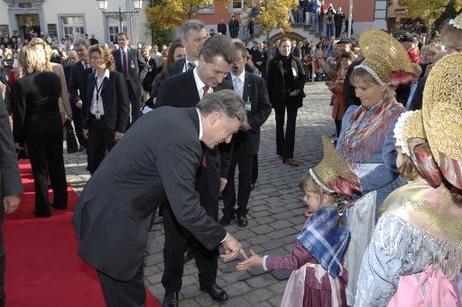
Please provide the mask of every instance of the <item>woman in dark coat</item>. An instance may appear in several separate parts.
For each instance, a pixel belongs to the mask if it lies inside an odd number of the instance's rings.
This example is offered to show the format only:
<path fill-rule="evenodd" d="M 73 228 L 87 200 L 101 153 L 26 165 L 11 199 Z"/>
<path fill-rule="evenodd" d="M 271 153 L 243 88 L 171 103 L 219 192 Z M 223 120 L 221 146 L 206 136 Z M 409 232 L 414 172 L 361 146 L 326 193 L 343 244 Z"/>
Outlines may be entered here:
<path fill-rule="evenodd" d="M 303 90 L 306 78 L 304 70 L 299 60 L 295 59 L 291 54 L 291 40 L 288 38 L 283 38 L 280 43 L 279 50 L 279 54 L 269 62 L 267 77 L 267 85 L 271 103 L 275 111 L 276 127 L 276 135 L 277 155 L 281 158 L 283 163 L 292 166 L 298 166 L 298 163 L 293 159 L 295 138 L 296 119 L 298 110 L 302 105 L 304 94 Z M 284 126 L 286 110 L 287 110 L 287 119 L 286 128 L 284 134 Z"/>
<path fill-rule="evenodd" d="M 51 217 L 51 210 L 48 198 L 48 190 L 47 173 L 48 173 L 53 191 L 54 199 L 52 206 L 58 209 L 65 209 L 67 205 L 67 197 L 66 180 L 63 156 L 63 134 L 62 121 L 58 101 L 61 94 L 61 84 L 59 76 L 52 72 L 47 71 L 45 53 L 41 46 L 24 46 L 19 55 L 19 60 L 21 64 L 24 76 L 17 80 L 13 88 L 13 131 L 18 148 L 26 147 L 32 167 L 35 187 L 35 216 L 40 217 Z"/>
<path fill-rule="evenodd" d="M 83 121 L 82 123 L 84 136 L 88 139 L 87 152 L 87 159 L 88 164 L 87 168 L 92 175 L 96 170 L 106 155 L 112 148 L 123 136 L 128 126 L 129 120 L 129 103 L 128 92 L 124 76 L 123 74 L 115 70 L 115 62 L 110 50 L 104 44 L 92 45 L 89 49 L 90 63 L 95 72 L 89 75 L 87 79 L 87 94 L 83 106 Z"/>

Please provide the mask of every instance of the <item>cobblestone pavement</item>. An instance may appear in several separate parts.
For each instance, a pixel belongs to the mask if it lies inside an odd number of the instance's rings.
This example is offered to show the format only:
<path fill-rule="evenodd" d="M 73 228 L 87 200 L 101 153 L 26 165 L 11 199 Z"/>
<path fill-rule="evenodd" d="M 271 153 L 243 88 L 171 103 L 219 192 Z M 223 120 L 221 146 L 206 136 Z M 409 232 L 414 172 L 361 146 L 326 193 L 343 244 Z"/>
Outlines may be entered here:
<path fill-rule="evenodd" d="M 302 194 L 298 187 L 298 182 L 302 175 L 321 158 L 322 152 L 320 134 L 334 135 L 335 130 L 333 121 L 330 116 L 330 94 L 323 83 L 308 83 L 305 88 L 306 96 L 303 106 L 298 113 L 295 148 L 295 159 L 300 163 L 300 167 L 292 167 L 282 164 L 276 155 L 275 142 L 275 123 L 273 113 L 262 128 L 261 142 L 259 156 L 259 177 L 255 188 L 252 192 L 249 203 L 249 225 L 245 228 L 240 228 L 233 221 L 227 229 L 242 243 L 245 250 L 252 248 L 261 255 L 265 254 L 274 255 L 288 253 L 296 235 L 304 224 Z M 265 272 L 261 269 L 255 269 L 249 272 L 237 272 L 234 268 L 235 263 L 224 263 L 220 262 L 217 283 L 227 291 L 230 299 L 225 306 L 279 306 L 288 276 L 291 272 L 283 271 Z M 162 252 L 164 241 L 162 221 L 157 221 L 152 230 L 148 244 L 145 260 L 145 281 L 154 295 L 161 300 L 165 294 L 161 282 L 163 267 L 163 256 Z M 182 288 L 180 294 L 180 305 L 189 307 L 200 306 L 218 306 L 207 294 L 200 291 L 198 285 L 197 270 L 193 260 L 185 265 Z M 84 154 L 65 155 L 67 178 L 76 191 L 80 191 L 90 176 L 86 170 L 86 158 Z"/>

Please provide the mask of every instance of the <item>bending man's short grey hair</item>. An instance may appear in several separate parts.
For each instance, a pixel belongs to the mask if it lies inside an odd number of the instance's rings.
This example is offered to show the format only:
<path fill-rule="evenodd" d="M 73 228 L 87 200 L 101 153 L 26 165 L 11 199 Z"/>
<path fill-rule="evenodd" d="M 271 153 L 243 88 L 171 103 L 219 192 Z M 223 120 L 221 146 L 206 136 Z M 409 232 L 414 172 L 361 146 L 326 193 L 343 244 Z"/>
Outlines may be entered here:
<path fill-rule="evenodd" d="M 246 113 L 243 106 L 243 102 L 239 95 L 238 95 L 232 90 L 227 89 L 205 95 L 202 100 L 198 103 L 197 107 L 201 112 L 202 115 L 206 116 L 214 112 L 218 112 L 226 117 L 231 119 L 236 118 L 242 123 L 246 122 L 247 118 Z"/>
<path fill-rule="evenodd" d="M 205 24 L 201 21 L 196 19 L 192 19 L 185 21 L 178 29 L 177 34 L 177 38 L 180 39 L 186 39 L 189 31 L 192 30 L 200 31 L 205 28 Z"/>

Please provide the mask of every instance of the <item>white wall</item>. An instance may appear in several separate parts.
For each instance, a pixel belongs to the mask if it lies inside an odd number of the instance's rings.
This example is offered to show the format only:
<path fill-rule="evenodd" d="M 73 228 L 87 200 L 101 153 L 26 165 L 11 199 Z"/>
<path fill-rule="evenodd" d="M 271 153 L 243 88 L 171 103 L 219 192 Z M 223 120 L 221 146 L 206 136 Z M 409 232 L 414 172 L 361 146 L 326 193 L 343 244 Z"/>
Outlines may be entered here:
<path fill-rule="evenodd" d="M 47 32 L 47 24 L 56 24 L 59 38 L 63 37 L 62 25 L 60 16 L 83 16 L 85 27 L 86 32 L 91 38 L 91 34 L 95 34 L 96 38 L 101 42 L 105 42 L 107 29 L 106 28 L 105 18 L 102 12 L 98 8 L 97 0 L 44 0 L 40 20 L 42 32 Z M 146 26 L 146 16 L 144 9 L 150 1 L 145 0 L 143 9 L 139 13 L 133 15 L 136 20 L 137 30 L 138 34 L 136 38 L 131 38 L 131 43 L 144 42 L 151 43 L 151 36 Z M 16 20 L 10 20 L 10 17 L 14 19 L 13 15 L 9 14 L 8 6 L 6 2 L 0 0 L 0 24 L 9 24 L 10 33 L 17 27 Z M 110 0 L 107 12 L 118 12 L 119 6 L 123 12 L 131 8 L 125 6 L 127 1 L 131 4 L 131 0 Z M 21 11 L 15 10 L 13 14 L 29 13 L 27 9 Z"/>

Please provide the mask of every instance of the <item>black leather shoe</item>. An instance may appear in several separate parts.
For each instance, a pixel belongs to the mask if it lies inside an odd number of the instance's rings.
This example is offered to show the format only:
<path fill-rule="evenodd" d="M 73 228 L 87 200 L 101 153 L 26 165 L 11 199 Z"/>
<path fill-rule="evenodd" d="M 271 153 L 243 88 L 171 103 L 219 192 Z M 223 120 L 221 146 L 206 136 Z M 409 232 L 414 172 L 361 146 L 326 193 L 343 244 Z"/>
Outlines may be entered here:
<path fill-rule="evenodd" d="M 53 203 L 51 203 L 50 206 L 56 209 L 63 210 L 67 209 L 67 204 L 63 205 L 62 204 L 58 205 L 57 205 Z"/>
<path fill-rule="evenodd" d="M 213 300 L 217 302 L 222 303 L 226 302 L 229 298 L 229 297 L 225 290 L 223 289 L 214 282 L 208 287 L 200 287 L 200 290 L 208 293 Z"/>
<path fill-rule="evenodd" d="M 228 214 L 224 214 L 220 220 L 219 223 L 224 226 L 228 226 L 230 223 L 233 217 L 233 216 Z"/>
<path fill-rule="evenodd" d="M 193 250 L 192 249 L 188 247 L 185 251 L 184 256 L 184 263 L 186 263 L 195 258 L 195 254 Z"/>
<path fill-rule="evenodd" d="M 292 159 L 283 159 L 283 163 L 290 166 L 295 166 L 293 167 L 299 166 L 299 164 L 296 160 Z"/>
<path fill-rule="evenodd" d="M 242 227 L 246 227 L 248 224 L 248 220 L 246 216 L 244 215 L 237 215 L 236 222 L 238 226 Z"/>
<path fill-rule="evenodd" d="M 164 296 L 162 307 L 175 307 L 179 306 L 178 303 L 178 292 L 166 292 Z"/>

